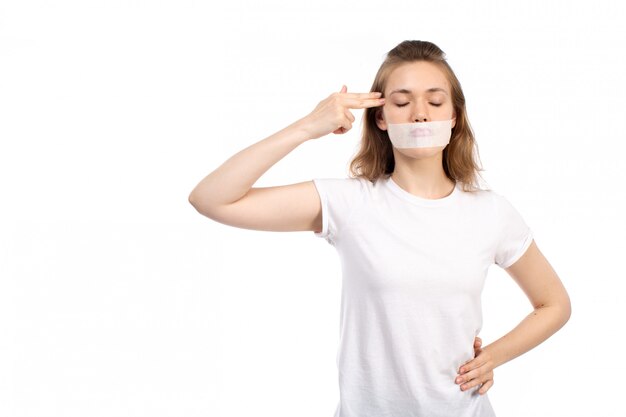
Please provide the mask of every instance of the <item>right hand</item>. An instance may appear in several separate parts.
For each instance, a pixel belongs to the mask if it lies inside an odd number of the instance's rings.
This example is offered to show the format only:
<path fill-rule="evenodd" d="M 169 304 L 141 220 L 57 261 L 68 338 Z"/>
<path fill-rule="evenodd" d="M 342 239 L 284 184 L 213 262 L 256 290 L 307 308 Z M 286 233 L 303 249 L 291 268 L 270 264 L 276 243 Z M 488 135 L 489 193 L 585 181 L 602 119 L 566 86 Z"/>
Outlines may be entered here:
<path fill-rule="evenodd" d="M 347 88 L 344 84 L 340 92 L 333 93 L 328 97 L 320 102 L 312 112 L 300 120 L 308 134 L 310 139 L 315 139 L 326 135 L 330 133 L 339 134 L 343 134 L 350 130 L 355 119 L 349 109 L 375 107 L 384 105 L 384 99 L 380 98 L 381 92 L 359 93 L 347 93 Z"/>

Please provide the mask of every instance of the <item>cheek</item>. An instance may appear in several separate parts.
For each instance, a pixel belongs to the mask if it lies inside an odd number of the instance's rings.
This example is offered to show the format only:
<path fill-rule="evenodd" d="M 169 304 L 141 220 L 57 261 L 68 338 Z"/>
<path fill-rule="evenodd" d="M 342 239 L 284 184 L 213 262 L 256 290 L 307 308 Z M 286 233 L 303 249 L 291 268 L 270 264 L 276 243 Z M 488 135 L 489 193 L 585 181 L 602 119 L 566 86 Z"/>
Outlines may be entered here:
<path fill-rule="evenodd" d="M 404 108 L 400 108 L 394 105 L 390 104 L 385 104 L 383 107 L 383 113 L 385 117 L 385 120 L 390 121 L 396 120 L 404 114 Z"/>

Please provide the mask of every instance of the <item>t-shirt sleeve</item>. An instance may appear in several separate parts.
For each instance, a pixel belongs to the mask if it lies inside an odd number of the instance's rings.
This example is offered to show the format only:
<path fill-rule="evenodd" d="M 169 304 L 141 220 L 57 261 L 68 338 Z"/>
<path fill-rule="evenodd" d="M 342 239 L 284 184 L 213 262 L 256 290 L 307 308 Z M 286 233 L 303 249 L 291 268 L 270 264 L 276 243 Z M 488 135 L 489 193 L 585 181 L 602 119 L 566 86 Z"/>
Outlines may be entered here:
<path fill-rule="evenodd" d="M 497 242 L 494 260 L 494 263 L 505 269 L 515 263 L 526 251 L 532 242 L 533 238 L 533 234 L 531 229 L 526 223 L 521 215 L 509 201 L 504 196 L 496 194 L 498 227 L 497 232 Z"/>
<path fill-rule="evenodd" d="M 322 214 L 322 230 L 313 234 L 317 237 L 323 238 L 330 244 L 334 246 L 338 236 L 348 222 L 350 217 L 353 212 L 359 205 L 363 198 L 364 186 L 364 180 L 357 178 L 315 178 L 313 181 L 320 198 Z"/>

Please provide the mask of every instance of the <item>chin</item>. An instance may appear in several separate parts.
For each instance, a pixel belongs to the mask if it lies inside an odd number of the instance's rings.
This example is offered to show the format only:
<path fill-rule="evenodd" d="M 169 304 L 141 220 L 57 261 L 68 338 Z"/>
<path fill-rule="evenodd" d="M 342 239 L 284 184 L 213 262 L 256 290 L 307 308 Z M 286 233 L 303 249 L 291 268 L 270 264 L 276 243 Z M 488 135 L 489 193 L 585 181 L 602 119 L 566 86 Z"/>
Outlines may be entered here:
<path fill-rule="evenodd" d="M 422 159 L 431 158 L 438 155 L 442 153 L 443 149 L 448 145 L 444 146 L 433 147 L 419 148 L 394 148 L 396 151 L 409 158 L 418 159 Z"/>

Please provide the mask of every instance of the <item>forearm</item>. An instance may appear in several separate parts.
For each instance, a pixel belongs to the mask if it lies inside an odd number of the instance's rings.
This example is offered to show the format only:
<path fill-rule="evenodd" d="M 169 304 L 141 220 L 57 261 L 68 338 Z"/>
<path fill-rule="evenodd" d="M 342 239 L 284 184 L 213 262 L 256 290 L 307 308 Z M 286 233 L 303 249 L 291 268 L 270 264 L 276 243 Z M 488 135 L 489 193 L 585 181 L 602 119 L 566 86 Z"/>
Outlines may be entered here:
<path fill-rule="evenodd" d="M 308 134 L 300 119 L 272 135 L 240 151 L 232 156 L 204 178 L 192 191 L 189 197 L 190 202 L 204 206 L 223 205 L 236 201 L 245 195 L 262 174 L 298 146 L 309 139 Z"/>
<path fill-rule="evenodd" d="M 527 316 L 512 330 L 504 336 L 483 348 L 491 353 L 495 365 L 494 368 L 503 364 L 525 353 L 540 344 L 547 339 L 562 327 L 569 320 L 569 312 L 564 308 L 558 305 L 540 307 L 535 309 Z"/>

